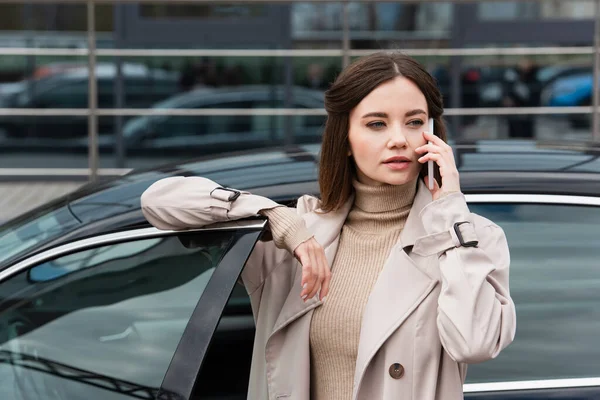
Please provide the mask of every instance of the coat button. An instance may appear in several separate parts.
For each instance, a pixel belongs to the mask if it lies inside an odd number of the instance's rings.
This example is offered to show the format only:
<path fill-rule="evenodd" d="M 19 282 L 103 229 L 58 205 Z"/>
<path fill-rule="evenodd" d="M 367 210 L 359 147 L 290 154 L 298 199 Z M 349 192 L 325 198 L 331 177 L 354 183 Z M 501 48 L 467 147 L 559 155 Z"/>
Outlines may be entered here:
<path fill-rule="evenodd" d="M 389 371 L 390 376 L 394 379 L 399 379 L 403 377 L 404 373 L 404 367 L 399 363 L 395 363 L 390 366 Z"/>

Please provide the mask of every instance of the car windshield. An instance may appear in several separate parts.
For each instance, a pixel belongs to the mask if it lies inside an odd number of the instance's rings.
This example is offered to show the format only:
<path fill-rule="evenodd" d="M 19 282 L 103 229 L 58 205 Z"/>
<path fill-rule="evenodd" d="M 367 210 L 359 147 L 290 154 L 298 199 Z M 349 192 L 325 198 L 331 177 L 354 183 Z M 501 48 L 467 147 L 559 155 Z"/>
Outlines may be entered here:
<path fill-rule="evenodd" d="M 29 250 L 46 241 L 59 236 L 80 223 L 71 214 L 66 207 L 62 207 L 50 212 L 46 209 L 30 215 L 25 219 L 18 219 L 0 226 L 0 265 L 14 256 L 22 252 Z"/>

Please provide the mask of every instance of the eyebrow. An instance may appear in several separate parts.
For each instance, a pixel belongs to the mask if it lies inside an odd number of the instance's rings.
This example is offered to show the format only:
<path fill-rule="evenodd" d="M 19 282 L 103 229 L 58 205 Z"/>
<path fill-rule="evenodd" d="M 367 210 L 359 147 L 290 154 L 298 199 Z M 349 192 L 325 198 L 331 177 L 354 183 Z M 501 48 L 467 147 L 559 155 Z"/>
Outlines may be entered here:
<path fill-rule="evenodd" d="M 382 118 L 388 118 L 388 114 L 384 112 L 371 112 L 362 116 L 363 120 L 365 118 L 373 117 Z M 410 117 L 416 115 L 422 114 L 426 114 L 425 110 L 419 109 L 415 109 L 410 111 L 406 112 L 405 117 Z"/>
<path fill-rule="evenodd" d="M 421 114 L 428 114 L 423 110 L 419 109 L 415 109 L 410 111 L 405 114 L 405 117 L 408 117 Z"/>

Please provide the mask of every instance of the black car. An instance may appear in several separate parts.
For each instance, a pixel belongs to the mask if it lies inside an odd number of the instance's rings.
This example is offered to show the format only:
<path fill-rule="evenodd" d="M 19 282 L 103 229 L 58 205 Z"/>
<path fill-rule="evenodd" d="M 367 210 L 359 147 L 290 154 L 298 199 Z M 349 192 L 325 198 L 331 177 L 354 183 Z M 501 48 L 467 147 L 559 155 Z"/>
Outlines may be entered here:
<path fill-rule="evenodd" d="M 3 400 L 146 399 L 246 399 L 255 326 L 245 288 L 236 283 L 246 260 L 266 223 L 260 218 L 237 221 L 184 232 L 160 231 L 147 224 L 140 210 L 140 194 L 156 180 L 170 176 L 204 176 L 230 187 L 248 190 L 291 206 L 302 193 L 317 193 L 318 145 L 214 157 L 135 173 L 87 187 L 0 226 L 0 396 Z M 600 399 L 600 245 L 600 149 L 591 145 L 563 145 L 520 141 L 453 143 L 462 185 L 472 211 L 496 221 L 505 231 L 511 250 L 511 291 L 518 313 L 516 340 L 494 360 L 470 366 L 464 394 L 467 399 Z"/>

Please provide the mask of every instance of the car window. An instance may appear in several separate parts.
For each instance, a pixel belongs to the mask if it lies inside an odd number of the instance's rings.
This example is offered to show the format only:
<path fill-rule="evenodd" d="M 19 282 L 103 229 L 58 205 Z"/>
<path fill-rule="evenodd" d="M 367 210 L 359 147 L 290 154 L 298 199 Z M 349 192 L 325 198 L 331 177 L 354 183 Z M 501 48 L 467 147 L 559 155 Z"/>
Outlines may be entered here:
<path fill-rule="evenodd" d="M 87 81 L 77 81 L 73 82 L 65 79 L 63 84 L 52 89 L 41 93 L 34 97 L 33 106 L 48 108 L 86 108 L 88 105 L 88 85 Z"/>
<path fill-rule="evenodd" d="M 471 210 L 492 220 L 503 228 L 507 237 L 511 255 L 510 278 L 510 290 L 517 309 L 517 329 L 515 341 L 494 360 L 468 367 L 467 383 L 538 380 L 600 376 L 600 347 L 597 342 L 600 337 L 600 247 L 597 242 L 600 235 L 600 208 L 584 206 L 531 204 L 470 204 Z"/>
<path fill-rule="evenodd" d="M 49 212 L 45 209 L 41 209 L 39 213 L 33 213 L 3 225 L 0 228 L 0 265 L 18 254 L 33 248 L 42 243 L 60 235 L 72 229 L 80 223 L 76 220 L 66 207 L 61 207 L 57 209 Z"/>
<path fill-rule="evenodd" d="M 0 283 L 0 358 L 11 360 L 0 364 L 0 398 L 8 400 L 28 400 L 123 399 L 155 397 L 194 309 L 220 261 L 233 243 L 235 233 L 228 231 L 213 231 L 143 239 L 91 248 L 43 262 Z"/>
<path fill-rule="evenodd" d="M 153 79 L 150 77 L 130 77 L 124 76 L 123 81 L 123 107 L 130 108 L 146 108 L 151 106 L 155 103 L 175 94 L 178 90 L 177 79 L 171 79 L 159 78 Z M 100 79 L 98 82 L 98 106 L 101 108 L 112 108 L 116 106 L 116 81 L 112 78 L 107 79 Z"/>

